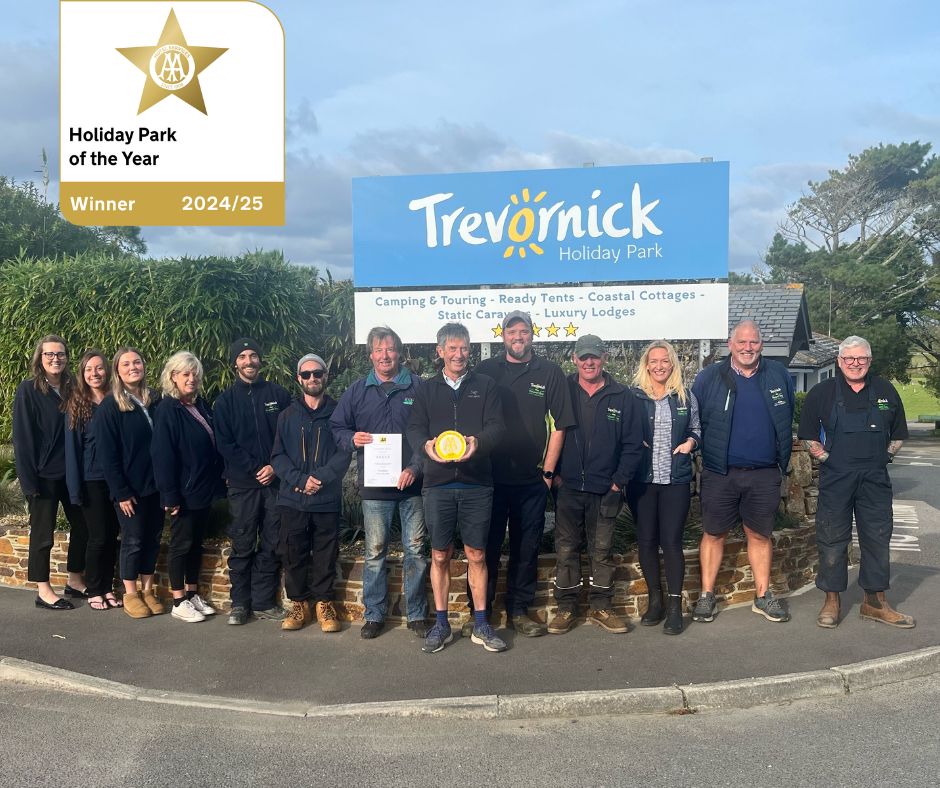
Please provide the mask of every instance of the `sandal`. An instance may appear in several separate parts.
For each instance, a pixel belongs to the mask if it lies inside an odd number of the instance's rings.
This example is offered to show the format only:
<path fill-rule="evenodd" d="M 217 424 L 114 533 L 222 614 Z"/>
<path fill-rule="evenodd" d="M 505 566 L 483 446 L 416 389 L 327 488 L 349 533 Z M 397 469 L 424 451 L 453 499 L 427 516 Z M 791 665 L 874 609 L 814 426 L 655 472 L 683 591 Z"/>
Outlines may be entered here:
<path fill-rule="evenodd" d="M 87 603 L 89 608 L 93 610 L 108 610 L 109 606 L 106 600 L 100 596 L 90 596 Z"/>
<path fill-rule="evenodd" d="M 75 598 L 86 598 L 89 596 L 87 587 L 81 590 L 74 588 L 67 583 L 64 588 L 64 596 Z"/>
<path fill-rule="evenodd" d="M 105 595 L 104 600 L 107 605 L 109 609 L 120 608 L 124 607 L 123 601 L 116 598 L 113 593 L 109 593 Z"/>

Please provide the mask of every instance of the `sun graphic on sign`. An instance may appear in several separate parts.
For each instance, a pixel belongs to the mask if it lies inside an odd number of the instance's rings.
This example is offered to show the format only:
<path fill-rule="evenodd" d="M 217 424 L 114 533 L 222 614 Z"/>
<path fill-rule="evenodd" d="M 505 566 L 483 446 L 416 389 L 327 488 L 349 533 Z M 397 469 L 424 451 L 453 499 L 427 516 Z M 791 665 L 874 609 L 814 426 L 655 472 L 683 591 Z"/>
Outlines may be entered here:
<path fill-rule="evenodd" d="M 529 205 L 530 201 L 530 193 L 528 188 L 523 188 L 521 192 L 523 207 L 519 208 L 509 221 L 507 233 L 509 237 L 514 243 L 507 246 L 503 255 L 504 259 L 511 258 L 517 250 L 519 257 L 524 259 L 527 253 L 526 246 L 535 254 L 542 255 L 544 250 L 534 242 L 526 243 L 536 229 L 536 220 L 535 213 Z M 547 192 L 543 190 L 537 194 L 530 202 L 537 203 L 544 199 Z M 520 205 L 519 195 L 511 194 L 510 201 L 515 205 Z"/>

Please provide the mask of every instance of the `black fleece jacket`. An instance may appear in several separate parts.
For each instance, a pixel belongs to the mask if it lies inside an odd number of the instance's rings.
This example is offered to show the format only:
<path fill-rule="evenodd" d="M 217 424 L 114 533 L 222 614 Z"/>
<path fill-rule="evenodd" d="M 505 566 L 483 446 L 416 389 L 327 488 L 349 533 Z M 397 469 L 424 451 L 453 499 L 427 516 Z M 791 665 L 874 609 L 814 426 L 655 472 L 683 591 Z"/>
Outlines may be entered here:
<path fill-rule="evenodd" d="M 465 462 L 439 463 L 426 457 L 424 464 L 424 488 L 457 482 L 467 484 L 493 486 L 491 454 L 502 438 L 505 430 L 501 406 L 495 383 L 491 378 L 469 371 L 456 392 L 444 381 L 442 372 L 426 382 L 419 392 L 414 403 L 407 433 L 410 445 L 421 452 L 426 442 L 447 430 L 455 430 L 468 437 L 476 437 L 478 445 L 475 454 Z"/>
<path fill-rule="evenodd" d="M 58 480 L 65 478 L 65 456 L 64 439 L 65 417 L 60 408 L 63 401 L 51 386 L 45 395 L 37 389 L 32 379 L 21 382 L 16 390 L 13 409 L 13 441 L 16 470 L 23 494 L 28 497 L 38 495 L 38 479 Z"/>

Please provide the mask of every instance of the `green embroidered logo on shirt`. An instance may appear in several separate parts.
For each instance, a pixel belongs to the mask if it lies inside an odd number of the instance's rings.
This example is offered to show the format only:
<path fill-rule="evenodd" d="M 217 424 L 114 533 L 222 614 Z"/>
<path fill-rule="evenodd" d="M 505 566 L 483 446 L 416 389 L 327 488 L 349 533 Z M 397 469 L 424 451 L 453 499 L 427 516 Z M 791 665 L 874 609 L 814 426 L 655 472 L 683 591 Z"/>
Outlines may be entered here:
<path fill-rule="evenodd" d="M 529 395 L 541 398 L 545 398 L 545 392 L 546 386 L 543 384 L 534 383 L 530 383 L 530 386 L 528 392 Z"/>

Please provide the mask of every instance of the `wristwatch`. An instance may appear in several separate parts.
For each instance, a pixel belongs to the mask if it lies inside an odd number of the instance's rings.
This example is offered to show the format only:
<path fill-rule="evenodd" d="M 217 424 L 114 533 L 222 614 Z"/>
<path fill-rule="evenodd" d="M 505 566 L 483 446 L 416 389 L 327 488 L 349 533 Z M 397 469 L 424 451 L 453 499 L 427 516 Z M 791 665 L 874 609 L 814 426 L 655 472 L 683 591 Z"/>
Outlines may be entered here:
<path fill-rule="evenodd" d="M 553 480 L 556 474 L 554 470 L 544 470 L 543 474 L 543 478 L 547 480 Z"/>

